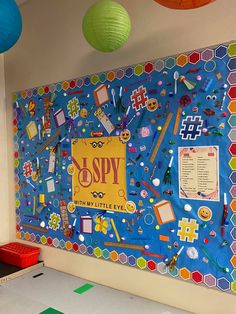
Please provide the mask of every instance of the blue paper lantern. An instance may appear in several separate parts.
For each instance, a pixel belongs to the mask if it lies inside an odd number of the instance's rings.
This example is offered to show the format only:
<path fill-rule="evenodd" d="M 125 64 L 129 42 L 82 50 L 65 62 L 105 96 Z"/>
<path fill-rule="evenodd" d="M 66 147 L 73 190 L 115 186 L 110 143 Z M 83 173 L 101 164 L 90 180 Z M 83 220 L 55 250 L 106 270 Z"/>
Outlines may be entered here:
<path fill-rule="evenodd" d="M 17 5 L 14 0 L 0 0 L 0 53 L 7 51 L 9 49 L 16 43 L 20 36 L 22 31 L 22 19 L 21 14 Z"/>

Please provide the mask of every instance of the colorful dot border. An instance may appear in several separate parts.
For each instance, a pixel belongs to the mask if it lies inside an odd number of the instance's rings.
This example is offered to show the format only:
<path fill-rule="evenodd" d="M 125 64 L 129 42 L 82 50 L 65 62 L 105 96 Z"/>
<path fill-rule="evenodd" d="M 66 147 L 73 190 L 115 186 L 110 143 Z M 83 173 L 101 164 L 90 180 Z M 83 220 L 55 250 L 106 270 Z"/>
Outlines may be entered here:
<path fill-rule="evenodd" d="M 132 255 L 127 256 L 124 252 L 119 253 L 114 250 L 102 249 L 98 247 L 87 246 L 84 244 L 78 244 L 74 242 L 66 241 L 37 234 L 21 231 L 20 220 L 18 209 L 20 207 L 19 192 L 19 179 L 18 175 L 19 157 L 19 149 L 17 131 L 18 133 L 16 114 L 14 109 L 13 114 L 14 153 L 15 179 L 15 195 L 16 217 L 16 238 L 33 242 L 40 244 L 62 249 L 69 251 L 104 259 L 138 268 L 142 270 L 147 270 L 164 275 L 168 273 L 171 277 L 178 277 L 186 281 L 190 280 L 196 284 L 203 284 L 209 288 L 217 287 L 222 291 L 231 291 L 236 293 L 236 196 L 231 194 L 232 198 L 229 206 L 232 213 L 230 220 L 233 226 L 230 232 L 233 241 L 231 245 L 232 256 L 230 261 L 234 268 L 231 274 L 233 281 L 230 283 L 225 277 L 217 278 L 211 274 L 202 275 L 198 270 L 190 271 L 185 267 L 180 269 L 176 267 L 171 271 L 167 268 L 163 262 L 157 263 L 151 259 L 148 260 L 143 257 L 136 258 Z M 55 91 L 80 89 L 84 86 L 95 85 L 103 83 L 107 81 L 111 82 L 116 79 L 120 80 L 124 77 L 130 78 L 134 76 L 138 77 L 144 73 L 146 74 L 148 80 L 153 71 L 159 72 L 172 69 L 175 66 L 182 67 L 189 63 L 196 66 L 199 61 L 210 62 L 213 57 L 221 59 L 228 55 L 230 58 L 227 64 L 230 72 L 228 78 L 228 82 L 230 86 L 228 93 L 230 100 L 228 107 L 229 118 L 228 123 L 231 129 L 228 135 L 229 139 L 233 131 L 236 135 L 236 125 L 232 125 L 231 120 L 236 113 L 236 42 L 231 42 L 204 49 L 198 50 L 187 53 L 183 53 L 178 55 L 137 64 L 126 67 L 99 73 L 67 81 L 63 81 L 55 84 L 46 85 L 36 88 L 21 91 L 13 94 L 13 101 L 15 102 L 24 99 L 30 99 L 33 95 L 41 97 Z M 232 169 L 230 161 L 233 157 L 229 158 L 229 165 Z M 231 185 L 230 192 L 235 185 Z M 229 156 L 231 152 L 229 146 Z"/>

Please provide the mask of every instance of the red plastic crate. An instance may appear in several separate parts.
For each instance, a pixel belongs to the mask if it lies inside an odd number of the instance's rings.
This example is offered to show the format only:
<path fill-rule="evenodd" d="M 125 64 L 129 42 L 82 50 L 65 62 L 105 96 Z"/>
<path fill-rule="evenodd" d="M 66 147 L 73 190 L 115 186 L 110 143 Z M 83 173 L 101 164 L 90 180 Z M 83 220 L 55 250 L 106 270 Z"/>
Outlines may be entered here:
<path fill-rule="evenodd" d="M 17 242 L 13 242 L 0 246 L 0 261 L 9 264 L 24 268 L 37 264 L 40 251 L 40 249 L 39 248 L 23 244 Z"/>

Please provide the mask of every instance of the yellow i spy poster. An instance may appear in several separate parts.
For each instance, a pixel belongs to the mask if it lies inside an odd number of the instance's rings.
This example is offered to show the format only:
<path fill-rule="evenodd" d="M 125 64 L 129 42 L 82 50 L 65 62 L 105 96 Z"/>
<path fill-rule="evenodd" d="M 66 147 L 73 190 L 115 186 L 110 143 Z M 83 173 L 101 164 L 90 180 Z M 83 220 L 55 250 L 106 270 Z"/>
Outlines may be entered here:
<path fill-rule="evenodd" d="M 127 199 L 126 192 L 126 144 L 122 143 L 118 137 L 112 137 L 88 138 L 74 139 L 72 142 L 72 159 L 74 171 L 72 177 L 72 198 L 75 205 L 81 207 L 86 207 L 103 210 L 107 210 L 119 212 L 124 212 Z"/>

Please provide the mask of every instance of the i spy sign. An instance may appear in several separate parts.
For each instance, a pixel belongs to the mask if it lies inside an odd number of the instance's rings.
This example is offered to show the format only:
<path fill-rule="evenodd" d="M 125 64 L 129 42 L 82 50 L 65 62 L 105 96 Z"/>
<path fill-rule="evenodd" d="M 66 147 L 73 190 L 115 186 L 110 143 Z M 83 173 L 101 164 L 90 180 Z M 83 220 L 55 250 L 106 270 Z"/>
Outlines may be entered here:
<path fill-rule="evenodd" d="M 74 203 L 78 206 L 83 206 L 98 209 L 118 211 L 125 211 L 126 193 L 120 191 L 126 191 L 126 167 L 125 163 L 126 159 L 126 145 L 119 140 L 119 137 L 104 137 L 97 139 L 92 138 L 82 139 L 75 139 L 72 143 L 72 159 L 74 171 L 72 180 L 73 182 L 73 189 L 72 193 Z"/>

